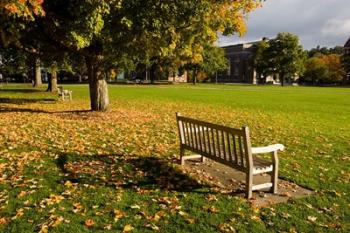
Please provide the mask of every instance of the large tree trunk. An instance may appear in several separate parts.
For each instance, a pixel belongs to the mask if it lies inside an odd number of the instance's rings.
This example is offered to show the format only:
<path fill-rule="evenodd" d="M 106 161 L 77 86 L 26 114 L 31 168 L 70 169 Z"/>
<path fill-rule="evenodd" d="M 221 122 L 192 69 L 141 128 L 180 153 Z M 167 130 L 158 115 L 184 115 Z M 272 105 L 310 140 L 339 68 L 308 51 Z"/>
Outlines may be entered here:
<path fill-rule="evenodd" d="M 193 80 L 192 78 L 193 85 L 196 85 L 197 81 L 197 69 L 194 69 L 193 72 Z"/>
<path fill-rule="evenodd" d="M 47 91 L 50 92 L 56 92 L 58 91 L 57 78 L 57 65 L 55 64 L 54 63 L 51 67 L 51 77 L 49 79 L 48 87 Z"/>
<path fill-rule="evenodd" d="M 39 58 L 37 58 L 35 62 L 35 73 L 34 82 L 33 86 L 36 87 L 40 87 L 42 85 L 41 70 L 41 63 Z"/>
<path fill-rule="evenodd" d="M 186 83 L 189 83 L 190 81 L 190 71 L 187 67 L 186 69 Z"/>
<path fill-rule="evenodd" d="M 100 62 L 96 59 L 93 59 L 89 58 L 91 59 L 86 59 L 87 61 L 88 72 L 89 82 L 90 96 L 91 106 L 91 110 L 96 111 L 105 111 L 108 109 L 109 103 L 108 88 L 105 75 L 104 74 L 102 63 Z"/>
<path fill-rule="evenodd" d="M 151 84 L 154 84 L 155 80 L 155 77 L 156 73 L 155 75 L 156 68 L 156 64 L 152 64 L 150 68 L 150 80 Z"/>
<path fill-rule="evenodd" d="M 284 85 L 284 78 L 285 80 L 284 74 L 280 74 L 280 78 L 279 76 L 281 84 L 282 88 Z"/>

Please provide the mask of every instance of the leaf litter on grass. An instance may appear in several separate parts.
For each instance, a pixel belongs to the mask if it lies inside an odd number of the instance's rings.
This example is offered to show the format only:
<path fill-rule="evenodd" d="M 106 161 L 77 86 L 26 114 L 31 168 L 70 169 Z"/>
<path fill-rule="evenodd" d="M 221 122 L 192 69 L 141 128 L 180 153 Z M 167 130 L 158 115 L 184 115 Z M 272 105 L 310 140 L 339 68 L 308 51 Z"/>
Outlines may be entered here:
<path fill-rule="evenodd" d="M 168 227 L 169 223 L 190 225 L 197 224 L 209 231 L 215 229 L 224 232 L 235 232 L 234 224 L 225 220 L 232 219 L 231 212 L 215 205 L 222 203 L 222 199 L 242 206 L 243 200 L 228 199 L 220 193 L 197 195 L 199 201 L 192 206 L 186 203 L 186 195 L 179 195 L 182 186 L 191 186 L 196 187 L 196 183 L 187 183 L 182 181 L 186 175 L 174 180 L 169 180 L 169 174 L 177 174 L 176 168 L 173 164 L 178 153 L 178 140 L 174 113 L 179 111 L 186 115 L 234 127 L 251 126 L 253 145 L 260 145 L 280 142 L 287 145 L 287 150 L 282 159 L 281 174 L 305 185 L 317 188 L 328 182 L 329 177 L 333 177 L 332 170 L 327 167 L 330 158 L 336 162 L 347 161 L 347 154 L 328 158 L 324 156 L 333 153 L 334 138 L 320 133 L 323 129 L 315 123 L 310 124 L 314 129 L 298 127 L 292 122 L 286 122 L 286 115 L 282 113 L 273 115 L 262 112 L 251 112 L 236 108 L 213 108 L 209 105 L 194 105 L 190 103 L 156 103 L 120 100 L 113 103 L 111 111 L 104 113 L 96 113 L 85 111 L 88 107 L 86 101 L 77 101 L 70 103 L 61 103 L 46 105 L 35 103 L 23 105 L 1 104 L 1 108 L 13 110 L 1 113 L 0 124 L 0 175 L 0 227 L 14 224 L 30 214 L 38 214 L 41 218 L 35 218 L 33 224 L 40 226 L 40 230 L 59 229 L 63 222 L 89 228 L 116 229 L 127 232 L 142 228 L 158 231 Z M 242 222 L 237 227 L 246 228 L 244 222 L 252 222 L 263 229 L 271 219 L 260 221 L 261 214 L 246 210 L 235 221 Z M 340 189 L 332 189 L 322 190 L 321 195 L 332 198 L 342 204 L 344 190 L 340 184 Z M 345 184 L 349 183 L 349 171 L 343 167 L 336 182 Z M 320 217 L 315 213 L 304 218 L 306 222 L 319 224 Z M 297 213 L 281 211 L 277 208 L 282 213 L 279 218 L 292 220 Z M 160 164 L 138 158 L 159 157 L 167 162 Z M 329 213 L 324 206 L 326 216 L 342 215 L 338 207 Z M 317 208 L 330 203 L 317 200 L 311 205 Z M 346 144 L 346 137 L 337 139 L 339 143 Z M 133 220 L 133 214 L 141 216 L 140 220 Z M 313 145 L 313 140 L 304 140 L 315 137 L 317 144 Z M 284 228 L 276 223 L 270 227 Z M 320 177 L 315 176 L 315 171 L 319 171 Z M 141 197 L 156 200 L 150 202 Z M 156 170 L 167 170 L 163 174 Z M 203 222 L 209 215 L 211 220 Z M 173 216 L 175 220 L 171 220 L 168 216 Z M 132 198 L 127 197 L 132 194 Z"/>

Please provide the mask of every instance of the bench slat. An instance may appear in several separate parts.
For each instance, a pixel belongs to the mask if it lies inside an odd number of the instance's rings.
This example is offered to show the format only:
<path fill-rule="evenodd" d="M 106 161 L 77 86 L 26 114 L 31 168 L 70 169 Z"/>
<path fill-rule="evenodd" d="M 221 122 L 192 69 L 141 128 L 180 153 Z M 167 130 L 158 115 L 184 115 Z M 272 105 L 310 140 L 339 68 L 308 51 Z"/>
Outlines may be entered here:
<path fill-rule="evenodd" d="M 208 149 L 209 154 L 213 154 L 212 153 L 211 143 L 210 136 L 209 130 L 210 132 L 209 128 L 206 132 L 207 136 L 208 143 L 208 147 L 209 151 Z"/>
<path fill-rule="evenodd" d="M 203 141 L 204 151 L 209 153 L 207 145 L 206 133 L 206 129 L 203 125 L 202 127 L 201 125 L 202 130 L 201 134 L 202 132 Z"/>
<path fill-rule="evenodd" d="M 201 126 L 199 125 L 197 125 L 198 132 L 197 132 L 199 147 L 200 150 L 205 151 L 204 149 L 204 145 L 202 143 L 203 139 L 201 133 L 201 128 L 200 130 Z"/>
<path fill-rule="evenodd" d="M 191 124 L 191 128 L 192 132 L 191 133 L 193 134 L 195 146 L 196 149 L 199 149 L 199 145 L 197 136 L 197 132 L 195 131 L 197 131 L 196 126 L 195 124 Z"/>
<path fill-rule="evenodd" d="M 244 158 L 243 152 L 242 137 L 238 137 L 239 149 L 239 159 L 238 163 L 243 166 L 244 166 L 244 160 L 243 156 Z"/>
<path fill-rule="evenodd" d="M 213 147 L 213 151 L 214 152 L 210 153 L 216 156 L 216 149 L 215 142 L 214 131 L 215 130 L 211 129 L 211 143 Z"/>
<path fill-rule="evenodd" d="M 237 166 L 238 164 L 238 158 L 237 149 L 236 140 L 236 136 L 234 135 L 232 135 L 233 145 L 234 149 L 233 147 L 234 151 L 234 160 L 236 164 Z"/>
<path fill-rule="evenodd" d="M 223 150 L 223 159 L 227 161 L 229 161 L 229 160 L 226 153 L 226 147 L 225 142 L 224 133 L 223 131 L 219 131 L 221 132 L 221 142 Z"/>
<path fill-rule="evenodd" d="M 188 123 L 188 128 L 189 132 L 188 130 L 191 140 L 191 146 L 194 147 L 195 147 L 195 140 L 194 136 L 192 132 L 193 131 L 192 128 L 192 124 L 190 123 Z"/>
<path fill-rule="evenodd" d="M 232 152 L 231 147 L 230 135 L 227 131 L 226 133 L 227 137 L 225 138 L 227 139 L 228 151 L 229 161 L 232 162 L 233 162 Z"/>

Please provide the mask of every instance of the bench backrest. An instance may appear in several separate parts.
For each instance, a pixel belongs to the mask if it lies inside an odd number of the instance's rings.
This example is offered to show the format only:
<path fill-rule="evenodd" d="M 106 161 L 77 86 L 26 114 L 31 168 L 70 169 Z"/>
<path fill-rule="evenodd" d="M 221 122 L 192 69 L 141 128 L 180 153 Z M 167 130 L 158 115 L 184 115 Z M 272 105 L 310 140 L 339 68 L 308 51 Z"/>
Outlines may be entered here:
<path fill-rule="evenodd" d="M 202 155 L 216 161 L 243 171 L 251 167 L 252 163 L 251 145 L 248 126 L 241 129 L 236 129 L 216 124 L 206 122 L 181 116 L 178 112 L 176 115 L 178 126 L 181 146 L 186 149 Z"/>

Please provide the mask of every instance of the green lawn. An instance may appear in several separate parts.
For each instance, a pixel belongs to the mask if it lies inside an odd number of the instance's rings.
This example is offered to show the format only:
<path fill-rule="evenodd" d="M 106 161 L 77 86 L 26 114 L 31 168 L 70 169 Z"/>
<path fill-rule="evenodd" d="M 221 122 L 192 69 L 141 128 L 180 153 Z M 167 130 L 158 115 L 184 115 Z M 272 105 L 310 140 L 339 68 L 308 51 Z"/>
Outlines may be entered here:
<path fill-rule="evenodd" d="M 131 230 L 135 232 L 277 232 L 350 232 L 350 88 L 283 87 L 269 86 L 217 85 L 126 86 L 110 85 L 111 110 L 106 113 L 89 113 L 88 89 L 87 85 L 65 85 L 66 89 L 73 90 L 73 102 L 56 101 L 57 97 L 20 84 L 0 87 L 0 232 L 118 232 Z M 281 165 L 280 177 L 314 190 L 316 194 L 310 197 L 261 209 L 254 208 L 244 199 L 221 193 L 218 189 L 183 173 L 176 163 L 178 156 L 178 142 L 175 118 L 175 112 L 221 124 L 237 127 L 248 125 L 251 130 L 253 147 L 280 142 L 286 146 L 286 151 L 280 154 Z"/>

